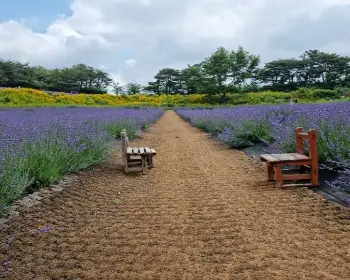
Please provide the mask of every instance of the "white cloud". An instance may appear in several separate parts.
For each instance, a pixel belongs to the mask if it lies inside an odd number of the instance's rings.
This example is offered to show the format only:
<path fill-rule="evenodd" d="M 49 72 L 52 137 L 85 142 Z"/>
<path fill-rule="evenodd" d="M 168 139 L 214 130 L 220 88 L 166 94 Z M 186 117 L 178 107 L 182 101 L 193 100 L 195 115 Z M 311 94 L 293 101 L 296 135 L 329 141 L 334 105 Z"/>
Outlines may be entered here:
<path fill-rule="evenodd" d="M 120 84 L 121 85 L 126 85 L 127 83 L 128 82 L 124 80 L 120 72 L 118 71 L 116 72 L 112 72 L 111 71 L 110 76 L 115 82 Z"/>
<path fill-rule="evenodd" d="M 303 51 L 313 48 L 349 55 L 350 34 L 347 27 L 350 26 L 350 0 L 190 0 L 71 0 L 71 16 L 61 16 L 52 22 L 43 33 L 35 32 L 31 27 L 30 20 L 0 22 L 0 57 L 4 59 L 13 59 L 51 67 L 60 67 L 82 62 L 97 67 L 101 65 L 116 79 L 124 83 L 132 81 L 144 83 L 152 79 L 158 70 L 164 67 L 184 67 L 188 64 L 199 62 L 220 46 L 235 48 L 241 45 L 252 53 L 260 54 L 263 61 L 284 57 L 299 56 Z"/>
<path fill-rule="evenodd" d="M 125 65 L 132 67 L 134 67 L 135 66 L 137 61 L 135 60 L 137 59 L 129 59 L 125 61 Z"/>

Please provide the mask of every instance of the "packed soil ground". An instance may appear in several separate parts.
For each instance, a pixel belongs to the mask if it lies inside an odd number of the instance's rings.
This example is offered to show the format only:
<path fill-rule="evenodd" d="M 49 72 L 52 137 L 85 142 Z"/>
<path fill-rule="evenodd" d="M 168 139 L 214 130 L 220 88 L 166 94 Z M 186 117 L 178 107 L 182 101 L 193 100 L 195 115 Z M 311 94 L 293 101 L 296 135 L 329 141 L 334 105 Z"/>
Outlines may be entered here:
<path fill-rule="evenodd" d="M 8 269 L 7 279 L 220 279 L 350 279 L 350 224 L 348 211 L 327 201 L 317 194 L 305 188 L 278 189 L 266 181 L 264 169 L 241 152 L 229 149 L 213 140 L 206 134 L 190 126 L 173 112 L 166 112 L 164 116 L 137 140 L 130 142 L 134 146 L 150 146 L 157 150 L 154 168 L 146 175 L 132 174 L 126 175 L 121 171 L 120 154 L 110 162 L 79 174 L 73 185 L 67 187 L 61 192 L 24 211 L 10 222 L 10 226 L 1 236 L 16 236 L 14 240 L 2 249 L 1 257 L 3 269 Z M 30 231 L 47 226 L 47 231 L 34 234 Z"/>

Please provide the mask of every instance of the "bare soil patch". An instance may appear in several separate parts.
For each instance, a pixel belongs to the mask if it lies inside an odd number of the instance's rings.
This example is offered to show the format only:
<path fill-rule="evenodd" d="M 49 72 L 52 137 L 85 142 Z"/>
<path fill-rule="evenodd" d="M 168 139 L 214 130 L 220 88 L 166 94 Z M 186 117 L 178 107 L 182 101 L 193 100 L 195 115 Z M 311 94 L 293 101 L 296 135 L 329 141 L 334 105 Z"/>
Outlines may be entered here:
<path fill-rule="evenodd" d="M 192 127 L 179 118 L 174 112 L 167 112 L 162 118 L 137 140 L 130 142 L 136 146 L 143 145 L 151 146 L 157 150 L 154 169 L 144 176 L 136 174 L 126 175 L 121 171 L 120 158 L 80 174 L 75 180 L 75 184 L 52 196 L 41 199 L 41 203 L 25 209 L 11 221 L 10 227 L 1 233 L 1 238 L 16 237 L 2 248 L 0 255 L 0 272 L 8 279 L 194 279 L 348 279 L 350 272 L 350 228 L 349 211 L 329 202 L 307 188 L 289 189 L 278 189 L 266 182 L 264 169 L 241 152 L 231 150 L 209 139 L 208 135 Z"/>

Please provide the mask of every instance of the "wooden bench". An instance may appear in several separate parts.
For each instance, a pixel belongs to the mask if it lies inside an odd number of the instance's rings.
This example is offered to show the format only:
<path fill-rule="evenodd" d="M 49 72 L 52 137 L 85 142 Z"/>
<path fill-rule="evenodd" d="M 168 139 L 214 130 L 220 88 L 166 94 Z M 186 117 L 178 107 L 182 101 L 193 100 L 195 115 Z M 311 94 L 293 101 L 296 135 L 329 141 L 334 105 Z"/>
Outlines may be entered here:
<path fill-rule="evenodd" d="M 129 147 L 129 140 L 125 128 L 121 133 L 121 140 L 122 160 L 124 172 L 135 171 L 142 171 L 143 174 L 146 174 L 146 168 L 153 168 L 154 166 L 153 162 L 153 158 L 156 154 L 156 151 L 147 147 Z"/>
<path fill-rule="evenodd" d="M 288 186 L 284 185 L 284 181 L 310 180 L 310 184 L 304 184 L 302 185 L 319 186 L 318 161 L 317 136 L 316 130 L 312 129 L 308 133 L 304 133 L 301 127 L 295 129 L 296 147 L 296 153 L 278 154 L 264 154 L 260 156 L 261 160 L 267 164 L 267 175 L 269 181 L 275 181 L 277 187 Z M 288 171 L 294 171 L 292 170 L 285 170 L 281 168 L 285 166 L 290 166 L 299 167 L 296 174 L 284 174 Z M 304 155 L 304 140 L 308 142 L 309 154 L 308 156 Z M 305 170 L 311 171 L 305 175 L 300 172 Z"/>

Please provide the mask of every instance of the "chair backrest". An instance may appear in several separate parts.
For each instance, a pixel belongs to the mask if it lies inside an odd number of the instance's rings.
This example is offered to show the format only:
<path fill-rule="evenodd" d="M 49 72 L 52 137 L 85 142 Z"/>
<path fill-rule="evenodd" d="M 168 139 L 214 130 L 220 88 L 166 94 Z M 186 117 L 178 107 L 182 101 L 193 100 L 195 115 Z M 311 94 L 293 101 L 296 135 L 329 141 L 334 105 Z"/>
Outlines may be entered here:
<path fill-rule="evenodd" d="M 127 162 L 127 149 L 129 142 L 127 135 L 126 129 L 123 129 L 121 133 L 121 143 L 122 159 L 123 165 L 126 166 Z"/>
<path fill-rule="evenodd" d="M 309 153 L 309 157 L 312 159 L 316 159 L 316 161 L 318 157 L 317 136 L 317 132 L 315 129 L 311 129 L 308 133 L 303 132 L 303 128 L 299 127 L 295 129 L 296 145 L 296 153 L 300 154 L 304 154 L 305 144 L 304 146 L 304 141 L 308 141 Z"/>
<path fill-rule="evenodd" d="M 122 148 L 125 149 L 125 153 L 126 151 L 126 150 L 129 144 L 129 140 L 128 138 L 126 129 L 123 129 L 121 133 L 121 136 Z"/>

